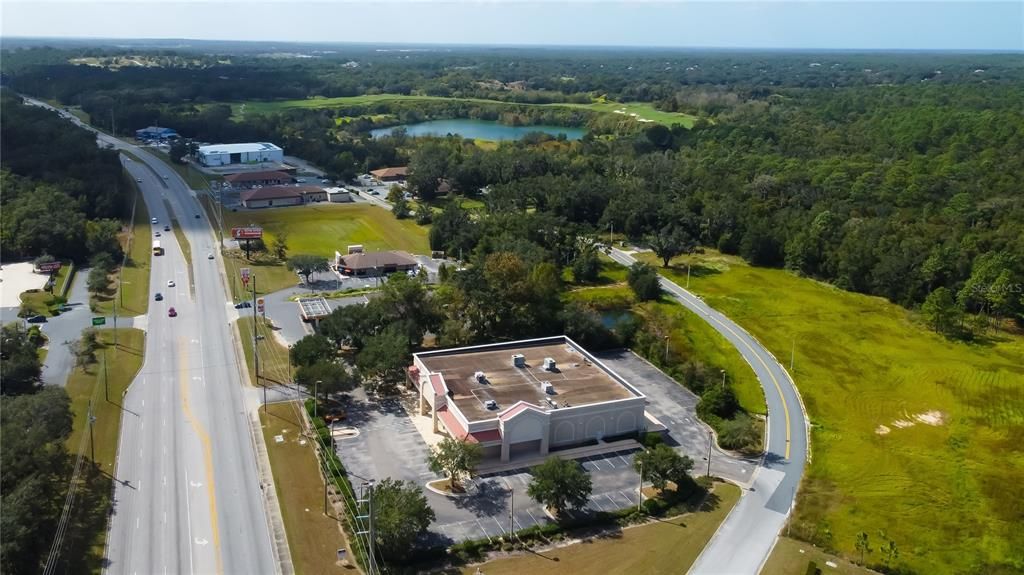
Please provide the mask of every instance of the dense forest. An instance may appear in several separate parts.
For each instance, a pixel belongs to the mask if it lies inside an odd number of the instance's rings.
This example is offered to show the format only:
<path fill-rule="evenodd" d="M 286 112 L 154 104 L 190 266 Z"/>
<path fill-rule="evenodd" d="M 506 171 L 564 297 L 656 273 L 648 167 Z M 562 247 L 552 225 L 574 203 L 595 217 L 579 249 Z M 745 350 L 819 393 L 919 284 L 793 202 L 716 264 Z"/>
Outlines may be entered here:
<path fill-rule="evenodd" d="M 131 207 L 132 188 L 125 180 L 117 153 L 97 146 L 95 137 L 91 132 L 74 126 L 51 111 L 22 104 L 19 98 L 5 90 L 0 96 L 4 114 L 0 135 L 0 183 L 3 193 L 0 203 L 2 226 L 0 232 L 0 254 L 6 260 L 47 255 L 81 262 L 97 253 L 106 252 L 115 260 L 120 260 L 120 247 L 116 239 L 120 226 L 116 219 L 126 217 Z"/>

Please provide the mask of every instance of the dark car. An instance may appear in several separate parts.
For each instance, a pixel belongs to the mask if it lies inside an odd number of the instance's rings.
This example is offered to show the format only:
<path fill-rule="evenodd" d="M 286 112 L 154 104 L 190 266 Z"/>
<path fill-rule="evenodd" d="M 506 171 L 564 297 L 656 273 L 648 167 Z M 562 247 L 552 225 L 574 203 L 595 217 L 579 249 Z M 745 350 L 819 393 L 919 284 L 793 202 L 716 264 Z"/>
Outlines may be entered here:
<path fill-rule="evenodd" d="M 251 302 L 247 301 L 244 301 L 239 303 L 235 304 L 235 309 L 251 308 L 252 306 Z"/>
<path fill-rule="evenodd" d="M 165 231 L 171 231 L 170 226 L 166 225 L 165 225 L 163 229 Z"/>
<path fill-rule="evenodd" d="M 43 323 L 47 322 L 46 317 L 42 315 L 35 315 L 28 317 L 26 321 L 30 323 Z"/>
<path fill-rule="evenodd" d="M 161 301 L 164 299 L 162 294 L 158 292 L 155 295 L 155 301 Z"/>
<path fill-rule="evenodd" d="M 195 219 L 199 219 L 201 218 L 200 214 L 195 214 Z"/>
<path fill-rule="evenodd" d="M 176 317 L 177 313 L 174 307 L 170 307 L 168 310 L 168 316 L 171 317 Z"/>

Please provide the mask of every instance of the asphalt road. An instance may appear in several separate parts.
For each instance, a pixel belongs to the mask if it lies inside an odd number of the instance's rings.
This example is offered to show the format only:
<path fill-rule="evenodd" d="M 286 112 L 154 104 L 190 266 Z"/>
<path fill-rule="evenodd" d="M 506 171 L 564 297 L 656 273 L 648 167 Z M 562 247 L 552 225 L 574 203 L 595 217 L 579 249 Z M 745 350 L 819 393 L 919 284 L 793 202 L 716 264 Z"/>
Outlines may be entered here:
<path fill-rule="evenodd" d="M 257 472 L 256 457 L 247 414 L 252 405 L 240 382 L 240 366 L 231 337 L 220 260 L 205 259 L 216 241 L 208 221 L 193 216 L 204 213 L 195 197 L 171 169 L 142 149 L 99 133 L 98 141 L 132 151 L 146 163 L 125 160 L 130 176 L 138 178 L 151 216 L 158 218 L 160 228 L 170 220 L 163 200 L 170 202 L 193 252 L 194 285 L 190 286 L 185 259 L 173 233 L 161 236 L 166 255 L 153 258 L 147 340 L 144 364 L 122 402 L 124 410 L 115 479 L 114 512 L 108 537 L 106 571 L 112 573 L 148 574 L 173 573 L 274 573 L 278 571 Z M 156 291 L 164 293 L 164 302 L 151 301 Z M 174 306 L 179 317 L 168 317 L 167 308 Z M 168 288 L 167 280 L 175 280 L 176 287 Z"/>
<path fill-rule="evenodd" d="M 754 371 L 764 391 L 768 410 L 766 452 L 748 489 L 688 572 L 694 574 L 757 574 L 767 559 L 792 507 L 807 458 L 807 426 L 797 391 L 788 373 L 769 351 L 738 325 L 693 294 L 665 278 L 661 278 L 661 287 L 672 297 L 702 318 L 734 345 Z M 613 248 L 610 257 L 627 267 L 636 261 L 630 254 Z"/>

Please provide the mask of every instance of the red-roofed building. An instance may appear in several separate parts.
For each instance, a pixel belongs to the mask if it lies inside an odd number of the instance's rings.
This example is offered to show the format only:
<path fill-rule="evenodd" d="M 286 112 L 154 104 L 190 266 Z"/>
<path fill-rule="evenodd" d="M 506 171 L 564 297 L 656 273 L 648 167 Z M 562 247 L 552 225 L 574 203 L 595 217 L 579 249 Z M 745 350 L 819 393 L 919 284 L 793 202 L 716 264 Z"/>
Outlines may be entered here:
<path fill-rule="evenodd" d="M 328 199 L 326 191 L 316 186 L 272 186 L 253 189 L 241 193 L 240 198 L 244 208 L 258 208 L 300 205 L 313 202 L 324 202 Z"/>
<path fill-rule="evenodd" d="M 224 176 L 224 180 L 234 188 L 239 189 L 250 188 L 256 186 L 271 186 L 291 184 L 294 180 L 291 175 L 278 171 L 255 171 L 253 172 L 243 172 Z"/>

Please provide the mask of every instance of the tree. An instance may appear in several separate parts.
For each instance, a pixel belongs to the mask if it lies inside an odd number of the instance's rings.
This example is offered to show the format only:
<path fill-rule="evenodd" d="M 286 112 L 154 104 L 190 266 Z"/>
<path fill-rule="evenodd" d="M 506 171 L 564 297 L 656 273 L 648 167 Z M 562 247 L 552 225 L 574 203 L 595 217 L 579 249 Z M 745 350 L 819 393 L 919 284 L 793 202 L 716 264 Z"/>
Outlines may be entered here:
<path fill-rule="evenodd" d="M 443 178 L 447 175 L 448 167 L 448 151 L 443 144 L 430 140 L 418 146 L 410 158 L 409 167 L 408 184 L 415 189 L 421 201 L 429 202 L 436 197 L 438 188 Z"/>
<path fill-rule="evenodd" d="M 41 375 L 41 368 L 36 346 L 30 340 L 29 334 L 21 328 L 19 323 L 13 322 L 3 326 L 0 330 L 0 373 L 0 391 L 4 395 L 18 395 L 33 392 L 37 390 Z"/>
<path fill-rule="evenodd" d="M 655 300 L 660 297 L 661 290 L 658 273 L 653 267 L 648 264 L 641 262 L 636 262 L 629 268 L 627 276 L 627 282 L 638 300 L 643 301 Z"/>
<path fill-rule="evenodd" d="M 926 322 L 938 333 L 948 334 L 956 324 L 956 317 L 959 311 L 951 291 L 945 287 L 939 287 L 929 294 L 922 305 L 921 310 Z"/>
<path fill-rule="evenodd" d="M 689 478 L 688 474 L 693 467 L 694 463 L 689 457 L 680 454 L 672 448 L 661 443 L 652 449 L 647 449 L 636 455 L 634 462 L 634 468 L 646 478 L 650 480 L 652 485 L 660 491 L 665 489 L 666 485 L 670 481 L 679 485 Z"/>
<path fill-rule="evenodd" d="M 271 245 L 272 252 L 278 260 L 285 260 L 287 257 L 288 243 L 287 245 L 288 235 L 287 230 L 279 230 L 274 236 Z"/>
<path fill-rule="evenodd" d="M 879 550 L 884 554 L 886 567 L 899 558 L 899 550 L 894 540 L 888 538 L 884 531 L 880 531 L 879 536 L 885 543 Z"/>
<path fill-rule="evenodd" d="M 350 391 L 360 384 L 360 379 L 357 373 L 350 372 L 344 365 L 332 361 L 322 360 L 309 365 L 302 365 L 296 370 L 295 377 L 296 383 L 304 387 L 312 393 L 315 389 L 318 394 L 326 398 L 330 395 Z"/>
<path fill-rule="evenodd" d="M 447 475 L 452 491 L 461 491 L 460 481 L 462 476 L 469 476 L 482 457 L 482 449 L 479 444 L 449 437 L 444 439 L 432 448 L 427 457 L 427 465 L 432 472 Z"/>
<path fill-rule="evenodd" d="M 860 562 L 863 566 L 865 559 L 865 554 L 872 551 L 869 541 L 869 537 L 867 533 L 862 531 L 857 534 L 855 545 L 856 550 L 860 552 Z"/>
<path fill-rule="evenodd" d="M 408 336 L 397 326 L 390 326 L 382 332 L 367 339 L 364 348 L 357 354 L 356 363 L 368 378 L 374 380 L 372 387 L 377 390 L 388 391 L 404 379 L 405 369 L 408 365 L 409 357 L 409 347 Z"/>
<path fill-rule="evenodd" d="M 409 216 L 410 210 L 408 201 L 404 197 L 400 197 L 394 201 L 391 212 L 398 219 L 403 219 Z"/>
<path fill-rule="evenodd" d="M 568 508 L 579 509 L 586 505 L 592 490 L 592 483 L 590 475 L 586 473 L 576 461 L 570 460 L 564 460 L 556 456 L 551 456 L 543 463 L 533 468 L 532 473 L 533 477 L 528 487 L 527 494 L 539 503 L 554 510 L 557 516 Z"/>
<path fill-rule="evenodd" d="M 337 348 L 327 337 L 319 334 L 314 334 L 303 337 L 290 348 L 289 353 L 290 362 L 294 366 L 306 366 L 311 365 L 320 361 L 328 361 L 332 360 Z"/>
<path fill-rule="evenodd" d="M 373 489 L 374 523 L 375 544 L 380 554 L 390 559 L 402 560 L 409 557 L 417 538 L 424 534 L 436 517 L 420 487 L 413 482 L 401 481 L 386 478 L 379 482 Z"/>
<path fill-rule="evenodd" d="M 661 229 L 657 234 L 646 236 L 645 241 L 654 252 L 663 262 L 663 267 L 667 268 L 671 259 L 679 255 L 692 251 L 695 246 L 695 243 L 688 233 L 680 227 L 671 224 Z"/>
<path fill-rule="evenodd" d="M 431 223 L 433 219 L 433 211 L 430 206 L 422 202 L 417 205 L 414 215 L 416 223 L 420 225 L 427 225 Z"/>
<path fill-rule="evenodd" d="M 287 263 L 287 268 L 297 273 L 303 277 L 307 286 L 312 287 L 310 283 L 311 277 L 314 273 L 320 273 L 329 271 L 330 269 L 327 259 L 321 256 L 306 254 L 300 254 L 291 257 Z"/>
<path fill-rule="evenodd" d="M 730 419 L 736 412 L 739 408 L 739 404 L 731 387 L 710 383 L 702 395 L 696 410 L 698 414 L 701 418 L 706 420 L 713 416 L 722 419 Z"/>
<path fill-rule="evenodd" d="M 387 201 L 394 204 L 399 200 L 404 198 L 404 192 L 402 188 L 397 184 L 392 184 L 389 188 L 387 196 Z"/>
<path fill-rule="evenodd" d="M 599 276 L 601 268 L 601 264 L 595 249 L 588 248 L 581 251 L 574 260 L 571 268 L 575 283 L 588 283 L 596 281 Z"/>
<path fill-rule="evenodd" d="M 89 292 L 96 294 L 105 292 L 109 287 L 110 281 L 108 271 L 98 267 L 91 268 L 87 277 L 87 288 Z"/>

